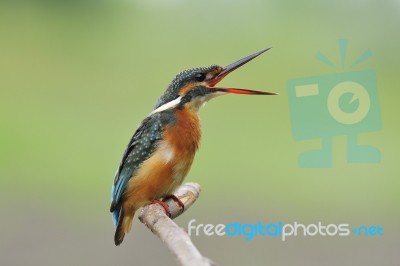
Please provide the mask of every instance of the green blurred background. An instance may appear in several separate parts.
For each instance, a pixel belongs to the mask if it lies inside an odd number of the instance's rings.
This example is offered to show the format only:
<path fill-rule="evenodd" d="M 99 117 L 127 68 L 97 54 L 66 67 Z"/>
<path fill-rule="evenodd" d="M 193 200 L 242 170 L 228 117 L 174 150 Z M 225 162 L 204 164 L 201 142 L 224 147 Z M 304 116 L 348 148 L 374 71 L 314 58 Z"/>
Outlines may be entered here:
<path fill-rule="evenodd" d="M 135 218 L 134 226 L 121 247 L 114 247 L 113 240 L 114 229 L 109 211 L 111 184 L 125 146 L 139 122 L 152 110 L 153 105 L 175 75 L 184 68 L 214 64 L 225 65 L 260 49 L 272 46 L 271 50 L 223 80 L 223 85 L 280 92 L 280 97 L 261 97 L 227 96 L 211 101 L 200 113 L 203 126 L 202 147 L 186 180 L 200 182 L 202 193 L 197 203 L 176 222 L 186 229 L 189 220 L 196 219 L 198 223 L 258 222 L 349 223 L 355 226 L 380 224 L 384 229 L 384 237 L 303 237 L 291 238 L 284 242 L 276 238 L 260 237 L 247 241 L 240 237 L 191 237 L 202 253 L 222 265 L 398 265 L 400 244 L 399 141 L 399 89 L 400 1 L 210 1 L 164 1 L 160 0 L 142 1 L 0 1 L 0 265 L 174 265 L 174 260 L 163 245 Z M 373 56 L 352 70 L 373 69 L 377 72 L 379 96 L 383 127 L 381 131 L 359 135 L 360 142 L 376 146 L 382 151 L 381 164 L 346 164 L 346 137 L 336 137 L 333 142 L 334 167 L 329 169 L 302 169 L 297 166 L 297 156 L 303 151 L 320 145 L 319 140 L 297 142 L 292 139 L 285 83 L 289 78 L 324 75 L 341 71 L 322 64 L 313 57 L 319 50 L 337 63 L 341 62 L 337 41 L 342 38 L 349 39 L 348 62 L 352 62 L 369 47 L 373 52 Z"/>

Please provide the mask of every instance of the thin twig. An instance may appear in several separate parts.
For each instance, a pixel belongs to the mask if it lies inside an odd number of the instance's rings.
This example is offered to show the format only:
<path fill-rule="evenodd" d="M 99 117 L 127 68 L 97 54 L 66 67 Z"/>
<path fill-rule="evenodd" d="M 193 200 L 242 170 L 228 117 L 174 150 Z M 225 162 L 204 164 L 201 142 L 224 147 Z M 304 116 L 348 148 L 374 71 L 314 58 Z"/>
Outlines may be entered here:
<path fill-rule="evenodd" d="M 170 251 L 176 258 L 179 264 L 185 266 L 207 266 L 216 265 L 209 259 L 202 256 L 191 240 L 188 234 L 173 221 L 171 220 L 179 216 L 191 206 L 195 202 L 199 195 L 200 191 L 200 185 L 196 183 L 187 183 L 178 188 L 178 190 L 173 194 L 183 203 L 184 208 L 171 198 L 166 199 L 165 202 L 170 209 L 171 219 L 167 216 L 164 209 L 160 204 L 154 203 L 143 208 L 139 217 L 140 221 L 146 225 L 150 230 L 164 242 Z"/>

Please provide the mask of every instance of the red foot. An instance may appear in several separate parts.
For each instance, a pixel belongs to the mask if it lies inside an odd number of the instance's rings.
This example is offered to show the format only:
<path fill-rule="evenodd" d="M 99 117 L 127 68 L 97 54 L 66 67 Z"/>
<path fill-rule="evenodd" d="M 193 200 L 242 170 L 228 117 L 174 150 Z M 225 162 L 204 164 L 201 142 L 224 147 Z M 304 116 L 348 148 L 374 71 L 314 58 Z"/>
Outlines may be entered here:
<path fill-rule="evenodd" d="M 161 205 L 164 209 L 166 213 L 167 216 L 170 217 L 171 217 L 171 214 L 169 206 L 164 202 L 159 200 L 153 199 L 155 200 L 152 200 L 151 204 L 155 204 L 154 203 Z"/>
<path fill-rule="evenodd" d="M 182 210 L 183 212 L 185 208 L 184 209 L 184 204 L 182 202 L 179 198 L 172 194 L 167 196 L 164 199 L 164 201 L 169 198 L 173 199 L 179 206 Z"/>

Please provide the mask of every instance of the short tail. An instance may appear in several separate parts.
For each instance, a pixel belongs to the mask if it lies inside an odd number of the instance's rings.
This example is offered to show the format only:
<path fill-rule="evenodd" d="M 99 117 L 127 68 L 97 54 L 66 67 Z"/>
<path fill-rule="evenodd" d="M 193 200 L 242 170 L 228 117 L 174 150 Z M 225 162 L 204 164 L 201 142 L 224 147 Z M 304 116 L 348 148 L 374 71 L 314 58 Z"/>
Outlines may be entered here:
<path fill-rule="evenodd" d="M 125 234 L 129 232 L 131 229 L 133 219 L 134 215 L 134 212 L 129 214 L 130 215 L 124 214 L 124 212 L 121 208 L 120 212 L 114 238 L 114 241 L 116 246 L 120 245 L 123 241 Z"/>

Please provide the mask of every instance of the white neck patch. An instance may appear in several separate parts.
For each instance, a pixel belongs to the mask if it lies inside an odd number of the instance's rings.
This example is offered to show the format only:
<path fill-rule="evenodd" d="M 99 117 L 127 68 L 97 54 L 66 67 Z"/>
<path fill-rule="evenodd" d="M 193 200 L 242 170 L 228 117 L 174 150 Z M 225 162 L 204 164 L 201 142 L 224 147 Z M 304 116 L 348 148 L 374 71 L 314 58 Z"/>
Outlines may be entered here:
<path fill-rule="evenodd" d="M 182 98 L 182 96 L 179 97 L 169 102 L 162 105 L 156 109 L 151 112 L 150 115 L 160 112 L 170 109 L 171 109 L 177 106 L 180 102 Z"/>
<path fill-rule="evenodd" d="M 196 112 L 200 109 L 200 107 L 204 106 L 206 102 L 210 101 L 209 100 L 218 96 L 226 94 L 226 92 L 213 92 L 215 93 L 208 94 L 204 96 L 199 96 L 195 98 L 191 101 L 193 107 Z M 179 97 L 169 102 L 162 105 L 156 109 L 151 112 L 150 115 L 164 111 L 175 107 L 181 102 L 182 96 Z"/>

